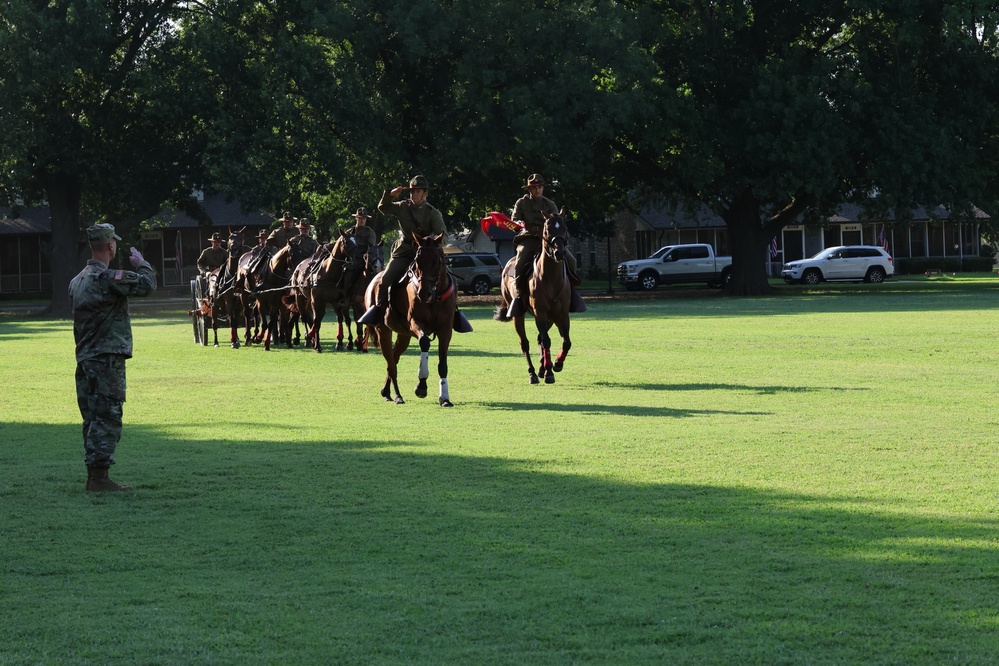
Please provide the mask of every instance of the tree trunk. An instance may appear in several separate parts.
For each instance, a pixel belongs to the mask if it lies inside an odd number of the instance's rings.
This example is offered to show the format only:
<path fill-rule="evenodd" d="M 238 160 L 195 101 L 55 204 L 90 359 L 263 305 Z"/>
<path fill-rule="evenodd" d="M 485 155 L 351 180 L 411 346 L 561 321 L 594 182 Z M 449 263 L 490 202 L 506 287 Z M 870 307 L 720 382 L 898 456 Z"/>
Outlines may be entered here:
<path fill-rule="evenodd" d="M 48 177 L 46 184 L 46 192 L 49 202 L 52 239 L 50 258 L 52 281 L 52 297 L 48 312 L 51 316 L 61 318 L 72 318 L 72 312 L 68 297 L 68 287 L 70 282 L 82 267 L 79 257 L 80 215 L 80 187 L 74 178 L 62 175 Z"/>
<path fill-rule="evenodd" d="M 727 290 L 730 295 L 755 296 L 772 294 L 773 290 L 768 281 L 766 266 L 771 236 L 760 217 L 760 203 L 747 193 L 735 200 L 722 217 L 726 221 L 733 261 L 732 278 Z"/>

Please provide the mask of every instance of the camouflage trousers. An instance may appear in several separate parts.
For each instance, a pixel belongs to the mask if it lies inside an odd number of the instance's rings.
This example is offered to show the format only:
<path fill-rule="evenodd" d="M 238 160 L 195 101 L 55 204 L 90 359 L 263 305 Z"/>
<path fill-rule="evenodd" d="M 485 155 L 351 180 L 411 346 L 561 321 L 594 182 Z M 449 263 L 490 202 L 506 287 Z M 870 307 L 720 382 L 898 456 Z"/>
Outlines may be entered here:
<path fill-rule="evenodd" d="M 85 450 L 85 462 L 87 466 L 105 467 L 114 464 L 114 453 L 121 436 L 123 409 L 126 389 L 125 356 L 111 354 L 104 354 L 77 364 L 76 383 L 78 404 L 83 420 L 82 432 Z"/>

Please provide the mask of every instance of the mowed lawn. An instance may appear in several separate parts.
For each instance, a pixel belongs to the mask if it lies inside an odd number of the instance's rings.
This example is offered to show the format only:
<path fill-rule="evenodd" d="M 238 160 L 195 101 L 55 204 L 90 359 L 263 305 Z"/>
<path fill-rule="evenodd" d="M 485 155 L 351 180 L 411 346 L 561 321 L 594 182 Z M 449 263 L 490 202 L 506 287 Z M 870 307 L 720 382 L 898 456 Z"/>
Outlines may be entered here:
<path fill-rule="evenodd" d="M 635 301 L 593 300 L 590 311 L 573 319 L 573 349 L 555 385 L 530 386 L 512 325 L 493 322 L 488 307 L 465 308 L 476 332 L 455 337 L 450 363 L 451 410 L 436 405 L 436 356 L 432 354 L 430 398 L 413 397 L 418 360 L 415 346 L 404 356 L 400 374 L 406 405 L 383 402 L 384 364 L 379 354 L 196 347 L 184 303 L 134 310 L 135 356 L 129 363 L 125 429 L 112 477 L 138 487 L 131 494 L 86 495 L 70 323 L 12 316 L 0 318 L 0 600 L 0 664 L 549 664 L 572 663 L 800 664 L 992 664 L 999 654 L 999 414 L 996 403 L 999 282 L 994 277 L 783 290 L 769 298 L 680 297 Z"/>

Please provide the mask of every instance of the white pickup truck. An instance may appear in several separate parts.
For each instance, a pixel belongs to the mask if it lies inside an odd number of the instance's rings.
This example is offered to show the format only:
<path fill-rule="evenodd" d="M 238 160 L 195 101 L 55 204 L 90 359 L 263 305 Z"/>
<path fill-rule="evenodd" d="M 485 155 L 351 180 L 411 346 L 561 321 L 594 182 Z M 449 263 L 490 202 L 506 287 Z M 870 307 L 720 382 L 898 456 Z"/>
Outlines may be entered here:
<path fill-rule="evenodd" d="M 617 268 L 618 281 L 628 290 L 650 290 L 661 284 L 674 284 L 703 282 L 712 287 L 721 287 L 727 284 L 731 277 L 732 257 L 715 257 L 712 246 L 705 244 L 684 244 L 668 246 L 661 248 L 648 258 L 620 263 Z"/>

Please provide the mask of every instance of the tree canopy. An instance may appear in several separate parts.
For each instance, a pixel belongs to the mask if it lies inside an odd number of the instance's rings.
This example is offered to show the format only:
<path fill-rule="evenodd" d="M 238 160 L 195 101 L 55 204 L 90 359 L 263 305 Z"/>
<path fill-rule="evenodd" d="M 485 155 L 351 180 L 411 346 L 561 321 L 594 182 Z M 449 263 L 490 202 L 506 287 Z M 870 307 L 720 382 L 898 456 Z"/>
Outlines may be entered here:
<path fill-rule="evenodd" d="M 53 215 L 54 271 L 55 302 L 59 302 L 75 264 L 75 239 L 85 219 L 139 220 L 165 201 L 184 203 L 193 187 L 225 191 L 249 206 L 276 211 L 290 206 L 333 217 L 376 202 L 381 190 L 421 172 L 431 180 L 434 201 L 452 225 L 471 224 L 479 213 L 512 205 L 528 172 L 560 180 L 559 200 L 596 225 L 612 209 L 669 201 L 708 206 L 727 221 L 734 260 L 733 291 L 748 294 L 766 291 L 763 255 L 772 235 L 787 223 L 849 201 L 901 209 L 918 204 L 961 206 L 996 199 L 996 7 L 984 0 L 726 0 L 543 2 L 399 0 L 342 2 L 221 0 L 132 2 L 125 0 L 9 0 L 0 14 L 0 54 L 9 67 L 0 74 L 0 184 L 7 199 L 47 197 Z"/>

